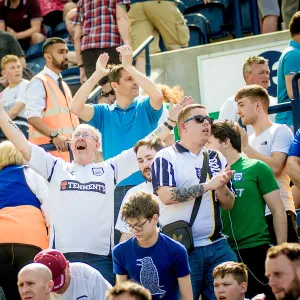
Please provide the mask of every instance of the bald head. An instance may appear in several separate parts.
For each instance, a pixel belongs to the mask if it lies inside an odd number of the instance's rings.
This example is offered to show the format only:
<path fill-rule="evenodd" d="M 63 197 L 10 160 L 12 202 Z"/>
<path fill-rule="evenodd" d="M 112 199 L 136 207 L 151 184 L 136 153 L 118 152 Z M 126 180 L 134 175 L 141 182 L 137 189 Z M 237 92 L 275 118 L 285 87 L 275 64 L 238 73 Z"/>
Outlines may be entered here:
<path fill-rule="evenodd" d="M 32 263 L 27 265 L 21 269 L 18 275 L 18 287 L 21 298 L 24 299 L 30 297 L 34 300 L 50 300 L 50 293 L 52 290 L 54 284 L 52 280 L 52 274 L 49 268 L 42 264 L 38 263 Z"/>

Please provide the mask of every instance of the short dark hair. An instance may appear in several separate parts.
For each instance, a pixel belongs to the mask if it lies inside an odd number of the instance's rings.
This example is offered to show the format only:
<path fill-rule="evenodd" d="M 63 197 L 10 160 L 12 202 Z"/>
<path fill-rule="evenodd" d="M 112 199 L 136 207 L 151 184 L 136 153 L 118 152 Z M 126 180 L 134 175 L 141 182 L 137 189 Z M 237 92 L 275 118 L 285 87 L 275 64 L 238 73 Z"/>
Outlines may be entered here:
<path fill-rule="evenodd" d="M 124 204 L 121 211 L 121 216 L 122 220 L 135 219 L 145 218 L 150 219 L 156 214 L 159 215 L 159 206 L 158 202 L 152 193 L 142 192 L 142 191 L 131 195 L 128 199 Z"/>
<path fill-rule="evenodd" d="M 295 13 L 292 18 L 289 24 L 289 30 L 292 37 L 295 35 L 296 35 L 300 34 L 300 11 L 299 11 Z"/>
<path fill-rule="evenodd" d="M 282 244 L 269 248 L 267 254 L 267 258 L 271 258 L 272 259 L 276 258 L 280 255 L 285 255 L 291 262 L 300 263 L 300 244 L 294 243 L 282 243 Z"/>
<path fill-rule="evenodd" d="M 254 84 L 253 85 L 249 85 L 242 88 L 238 91 L 235 97 L 235 101 L 238 102 L 238 100 L 243 99 L 241 98 L 247 97 L 253 102 L 261 102 L 263 106 L 265 111 L 268 112 L 268 108 L 270 104 L 269 96 L 267 90 L 260 86 L 261 85 Z"/>
<path fill-rule="evenodd" d="M 220 277 L 223 278 L 227 275 L 232 275 L 233 278 L 240 284 L 244 282 L 248 283 L 248 274 L 247 270 L 246 265 L 242 263 L 238 263 L 229 261 L 230 262 L 225 262 L 221 264 L 216 266 L 213 271 L 213 276 L 215 280 L 216 277 Z"/>
<path fill-rule="evenodd" d="M 138 141 L 135 145 L 134 148 L 135 153 L 137 153 L 138 149 L 143 146 L 145 146 L 150 149 L 154 149 L 157 152 L 164 148 L 165 148 L 165 144 L 162 142 L 160 138 L 157 138 L 153 140 L 149 139 L 146 139 Z"/>
<path fill-rule="evenodd" d="M 241 153 L 241 132 L 239 126 L 235 123 L 231 121 L 225 120 L 221 121 L 214 122 L 211 126 L 211 133 L 214 137 L 222 142 L 225 142 L 227 138 L 228 139 L 234 149 Z"/>
<path fill-rule="evenodd" d="M 50 37 L 52 38 L 48 38 L 43 45 L 42 50 L 44 55 L 46 53 L 47 49 L 51 46 L 55 44 L 66 44 L 65 40 L 61 39 L 63 38 L 55 37 Z"/>
<path fill-rule="evenodd" d="M 106 293 L 107 300 L 112 300 L 114 296 L 118 296 L 124 294 L 128 294 L 131 296 L 135 297 L 135 300 L 151 300 L 152 298 L 151 294 L 147 289 L 140 285 L 134 282 L 130 281 L 125 281 L 127 282 L 123 282 L 119 283 L 113 287 L 108 291 Z"/>

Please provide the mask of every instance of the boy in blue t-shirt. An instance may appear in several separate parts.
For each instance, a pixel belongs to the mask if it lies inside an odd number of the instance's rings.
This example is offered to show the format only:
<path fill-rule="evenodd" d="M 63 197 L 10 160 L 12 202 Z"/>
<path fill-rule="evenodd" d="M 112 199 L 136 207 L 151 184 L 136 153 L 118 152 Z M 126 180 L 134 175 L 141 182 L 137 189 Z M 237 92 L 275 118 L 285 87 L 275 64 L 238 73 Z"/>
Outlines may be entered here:
<path fill-rule="evenodd" d="M 117 279 L 117 283 L 130 279 L 139 283 L 150 291 L 152 295 L 152 299 L 174 300 L 179 299 L 178 288 L 182 299 L 193 299 L 187 251 L 182 245 L 165 235 L 158 232 L 159 204 L 152 194 L 143 192 L 139 192 L 131 196 L 124 204 L 121 213 L 122 219 L 124 220 L 134 236 L 130 239 L 116 246 L 113 250 L 113 269 Z"/>

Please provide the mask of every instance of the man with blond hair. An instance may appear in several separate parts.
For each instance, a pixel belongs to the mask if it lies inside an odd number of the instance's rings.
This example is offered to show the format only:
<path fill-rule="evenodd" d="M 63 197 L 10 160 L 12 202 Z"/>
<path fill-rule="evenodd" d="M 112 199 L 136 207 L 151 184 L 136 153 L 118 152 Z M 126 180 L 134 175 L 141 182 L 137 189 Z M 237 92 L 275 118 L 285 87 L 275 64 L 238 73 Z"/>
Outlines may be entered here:
<path fill-rule="evenodd" d="M 32 263 L 27 265 L 21 269 L 18 275 L 18 289 L 22 300 L 30 299 L 41 300 L 50 300 L 50 294 L 54 285 L 54 283 L 52 279 L 52 275 L 50 269 L 42 264 L 36 263 Z"/>
<path fill-rule="evenodd" d="M 222 154 L 213 150 L 207 151 L 204 147 L 210 135 L 213 121 L 209 116 L 204 106 L 199 104 L 193 104 L 184 108 L 178 116 L 178 126 L 181 140 L 173 146 L 162 149 L 156 154 L 152 167 L 152 183 L 154 191 L 166 206 L 159 224 L 163 227 L 171 223 L 181 220 L 189 223 L 196 198 L 200 205 L 196 214 L 194 223 L 190 226 L 193 238 L 194 250 L 189 256 L 189 261 L 191 269 L 191 277 L 194 299 L 198 299 L 201 293 L 204 300 L 210 300 L 215 299 L 213 287 L 212 271 L 215 266 L 226 261 L 237 261 L 236 255 L 230 247 L 222 233 L 222 226 L 219 206 L 229 211 L 233 206 L 235 197 L 232 189 L 231 178 L 233 174 L 229 167 L 225 169 L 227 162 Z M 202 170 L 207 165 L 207 172 L 201 176 Z"/>
<path fill-rule="evenodd" d="M 244 61 L 242 69 L 243 75 L 246 85 L 258 84 L 259 85 L 266 89 L 269 87 L 270 79 L 270 70 L 268 64 L 268 60 L 261 56 L 250 56 Z M 223 120 L 227 119 L 229 121 L 239 121 L 239 117 L 237 113 L 237 105 L 235 101 L 235 95 L 228 98 L 221 107 L 219 116 L 219 120 Z M 275 97 L 269 96 L 270 101 L 270 105 L 275 105 L 278 103 Z M 252 126 L 246 126 L 249 136 L 253 131 Z M 275 117 L 274 115 L 270 117 L 274 121 Z"/>
<path fill-rule="evenodd" d="M 248 157 L 260 160 L 266 163 L 272 170 L 279 186 L 282 200 L 286 211 L 288 226 L 288 233 L 287 242 L 298 242 L 297 226 L 296 219 L 295 209 L 292 192 L 290 186 L 290 179 L 285 170 L 286 162 L 290 147 L 293 141 L 293 133 L 286 125 L 273 123 L 268 116 L 269 98 L 267 91 L 259 85 L 250 85 L 239 90 L 236 96 L 236 100 L 238 107 L 238 113 L 243 124 L 253 126 L 254 132 L 250 137 L 242 130 L 242 150 Z M 271 242 L 274 246 L 277 243 L 273 225 L 273 218 L 271 213 L 267 206 L 266 213 L 266 217 L 270 234 Z"/>

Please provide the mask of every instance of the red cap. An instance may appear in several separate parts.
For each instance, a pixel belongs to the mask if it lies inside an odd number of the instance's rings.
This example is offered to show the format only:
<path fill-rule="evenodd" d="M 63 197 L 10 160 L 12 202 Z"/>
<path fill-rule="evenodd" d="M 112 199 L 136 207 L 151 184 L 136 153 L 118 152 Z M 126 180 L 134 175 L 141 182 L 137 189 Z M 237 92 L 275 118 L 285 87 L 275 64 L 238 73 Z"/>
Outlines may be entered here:
<path fill-rule="evenodd" d="M 65 270 L 67 266 L 67 261 L 63 254 L 59 251 L 54 249 L 45 249 L 37 254 L 34 258 L 34 262 L 43 264 L 45 265 L 51 270 L 52 274 L 52 279 L 54 282 L 54 286 L 52 290 L 54 292 L 62 288 L 65 284 L 66 279 L 65 276 Z"/>

